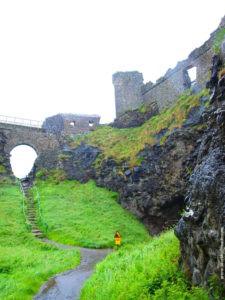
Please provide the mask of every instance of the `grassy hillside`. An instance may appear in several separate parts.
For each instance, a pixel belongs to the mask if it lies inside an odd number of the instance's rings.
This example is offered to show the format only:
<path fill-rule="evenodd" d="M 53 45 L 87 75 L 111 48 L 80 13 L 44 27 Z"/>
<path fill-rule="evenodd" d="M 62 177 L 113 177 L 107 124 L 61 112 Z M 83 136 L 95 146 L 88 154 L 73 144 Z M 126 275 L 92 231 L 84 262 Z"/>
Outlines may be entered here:
<path fill-rule="evenodd" d="M 76 266 L 80 260 L 80 256 L 78 251 L 67 251 L 48 245 L 41 243 L 41 241 L 35 240 L 30 232 L 28 232 L 25 226 L 23 213 L 22 210 L 22 198 L 20 190 L 17 186 L 3 184 L 0 187 L 0 299 L 31 299 L 38 290 L 42 283 L 55 274 Z"/>
<path fill-rule="evenodd" d="M 131 166 L 137 165 L 142 161 L 136 157 L 140 150 L 144 149 L 147 144 L 153 145 L 160 141 L 154 136 L 161 131 L 166 129 L 165 135 L 161 137 L 160 142 L 162 145 L 166 138 L 172 131 L 176 127 L 181 128 L 183 123 L 186 121 L 187 116 L 191 109 L 200 105 L 200 98 L 203 96 L 208 94 L 208 90 L 204 90 L 199 94 L 195 95 L 188 93 L 180 97 L 172 107 L 157 115 L 151 118 L 140 127 L 123 129 L 113 128 L 109 126 L 102 126 L 84 136 L 79 136 L 75 141 L 71 142 L 71 148 L 76 148 L 82 141 L 92 146 L 95 146 L 102 150 L 105 158 L 112 157 L 115 161 L 119 162 L 124 159 L 129 160 L 130 167 Z M 101 157 L 96 160 L 96 168 L 101 162 L 102 158 Z"/>
<path fill-rule="evenodd" d="M 179 249 L 179 243 L 172 231 L 163 234 L 159 237 L 155 237 L 150 243 L 136 247 L 130 246 L 110 255 L 102 262 L 97 265 L 95 274 L 85 283 L 81 293 L 80 300 L 87 300 L 91 299 L 100 300 L 106 299 L 109 300 L 152 299 L 163 300 L 161 299 L 174 300 L 188 299 L 195 300 L 209 300 L 210 298 L 205 290 L 191 287 L 190 284 L 178 265 Z"/>
<path fill-rule="evenodd" d="M 122 245 L 130 243 L 138 243 L 150 240 L 149 234 L 143 225 L 129 212 L 124 210 L 117 202 L 117 194 L 102 188 L 97 187 L 93 181 L 84 184 L 74 181 L 67 180 L 58 184 L 48 181 L 38 181 L 37 186 L 40 194 L 42 215 L 44 220 L 48 225 L 48 230 L 46 234 L 48 238 L 61 243 L 69 245 L 76 245 L 93 248 L 105 248 L 114 246 L 114 235 L 117 230 L 122 234 Z"/>

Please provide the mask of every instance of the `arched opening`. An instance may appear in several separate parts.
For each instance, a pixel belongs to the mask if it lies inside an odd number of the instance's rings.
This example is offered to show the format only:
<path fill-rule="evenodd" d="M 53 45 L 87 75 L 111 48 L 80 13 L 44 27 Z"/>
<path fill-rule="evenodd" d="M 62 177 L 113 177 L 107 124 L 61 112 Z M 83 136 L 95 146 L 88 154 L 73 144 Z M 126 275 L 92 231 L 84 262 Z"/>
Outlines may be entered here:
<path fill-rule="evenodd" d="M 192 67 L 187 70 L 188 72 L 189 78 L 190 76 L 191 86 L 193 86 L 195 84 L 196 80 L 197 73 L 197 69 L 196 67 Z"/>
<path fill-rule="evenodd" d="M 69 123 L 71 124 L 70 125 L 73 127 L 75 126 L 76 122 L 77 121 L 73 121 Z"/>
<path fill-rule="evenodd" d="M 89 120 L 89 127 L 93 127 L 94 123 L 94 121 L 93 120 Z"/>
<path fill-rule="evenodd" d="M 32 147 L 25 145 L 19 145 L 21 146 L 16 146 L 10 153 L 10 161 L 12 170 L 15 176 L 20 179 L 26 177 L 32 169 L 32 168 L 37 157 L 37 153 L 36 152 Z"/>
<path fill-rule="evenodd" d="M 184 84 L 185 88 L 193 88 L 195 86 L 197 77 L 197 68 L 194 66 L 190 66 L 183 71 L 184 79 Z"/>

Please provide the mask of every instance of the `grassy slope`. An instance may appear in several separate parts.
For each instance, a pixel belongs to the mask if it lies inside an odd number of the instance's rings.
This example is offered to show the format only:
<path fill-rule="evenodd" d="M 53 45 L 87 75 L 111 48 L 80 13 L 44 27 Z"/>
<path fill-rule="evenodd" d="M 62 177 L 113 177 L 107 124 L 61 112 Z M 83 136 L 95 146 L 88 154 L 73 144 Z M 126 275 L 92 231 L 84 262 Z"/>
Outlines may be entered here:
<path fill-rule="evenodd" d="M 197 288 L 190 288 L 188 281 L 178 266 L 179 248 L 179 243 L 172 231 L 163 234 L 159 237 L 155 237 L 150 243 L 136 247 L 130 246 L 110 255 L 102 262 L 97 265 L 96 272 L 84 285 L 80 298 L 82 300 L 90 299 L 97 300 L 108 300 L 112 299 L 116 300 L 137 299 L 165 299 L 169 300 L 188 299 L 193 299 L 200 300 L 210 299 L 205 290 Z"/>
<path fill-rule="evenodd" d="M 33 295 L 37 292 L 42 283 L 55 274 L 76 266 L 80 260 L 80 256 L 78 251 L 67 251 L 45 244 L 40 241 L 34 239 L 31 233 L 27 231 L 24 223 L 24 219 L 22 209 L 22 198 L 21 193 L 18 187 L 11 185 L 2 185 L 0 188 L 0 299 L 31 299 Z"/>
<path fill-rule="evenodd" d="M 141 161 L 136 157 L 139 151 L 145 148 L 146 144 L 154 145 L 155 143 L 159 142 L 154 136 L 164 129 L 168 129 L 167 135 L 170 134 L 175 127 L 181 128 L 187 117 L 188 113 L 191 109 L 200 105 L 200 97 L 208 94 L 207 90 L 203 90 L 199 95 L 193 95 L 188 93 L 180 97 L 172 107 L 157 115 L 151 118 L 140 127 L 123 129 L 113 128 L 109 126 L 102 126 L 84 136 L 79 136 L 75 141 L 71 142 L 71 148 L 76 148 L 82 141 L 90 145 L 95 146 L 102 150 L 105 158 L 113 157 L 114 160 L 119 162 L 124 159 L 129 161 L 130 166 L 138 165 Z M 96 166 L 101 163 L 101 158 L 96 160 Z M 162 143 L 165 141 L 166 135 L 159 141 Z"/>
<path fill-rule="evenodd" d="M 117 194 L 102 188 L 97 187 L 93 181 L 84 184 L 74 181 L 64 181 L 59 184 L 47 181 L 38 181 L 37 186 L 40 194 L 42 215 L 44 220 L 48 225 L 47 237 L 53 240 L 69 245 L 76 245 L 97 248 L 103 248 L 112 247 L 114 243 L 114 235 L 117 230 L 122 234 L 122 244 L 133 243 L 138 243 L 150 240 L 149 234 L 143 225 L 129 212 L 121 208 L 117 201 Z"/>

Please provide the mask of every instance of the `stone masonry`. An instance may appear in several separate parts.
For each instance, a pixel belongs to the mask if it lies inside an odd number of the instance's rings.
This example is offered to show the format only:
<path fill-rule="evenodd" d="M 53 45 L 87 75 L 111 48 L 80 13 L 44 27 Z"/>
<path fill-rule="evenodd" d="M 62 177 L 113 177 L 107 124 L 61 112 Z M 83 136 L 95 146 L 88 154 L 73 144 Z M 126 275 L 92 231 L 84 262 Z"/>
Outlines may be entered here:
<path fill-rule="evenodd" d="M 125 112 L 125 111 L 130 110 L 136 108 L 141 105 L 143 101 L 141 91 L 141 87 L 143 84 L 143 75 L 140 73 L 136 71 L 132 72 L 118 72 L 113 75 L 113 82 L 115 89 L 115 97 L 116 111 L 116 115 L 117 117 Z"/>
<path fill-rule="evenodd" d="M 161 111 L 170 106 L 175 102 L 178 97 L 184 93 L 186 89 L 192 88 L 198 93 L 205 85 L 210 76 L 210 70 L 212 58 L 214 54 L 213 47 L 216 38 L 221 29 L 225 27 L 225 17 L 223 17 L 219 26 L 211 35 L 209 39 L 200 47 L 191 52 L 188 58 L 178 63 L 176 67 L 168 70 L 164 76 L 162 76 L 154 85 L 151 81 L 143 85 L 143 78 L 142 73 L 136 72 L 118 72 L 113 75 L 113 82 L 115 91 L 116 113 L 116 118 L 126 111 L 135 109 L 142 104 L 146 104 L 157 103 L 159 111 Z M 191 82 L 191 80 L 188 74 L 188 70 L 196 66 L 196 80 L 194 86 Z"/>
<path fill-rule="evenodd" d="M 53 116 L 46 118 L 42 126 L 47 132 L 55 134 L 58 136 L 61 135 L 69 135 L 73 137 L 75 137 L 79 134 L 85 134 L 92 130 L 98 125 L 100 120 L 100 116 L 96 115 L 88 115 L 66 114 L 58 114 Z"/>
<path fill-rule="evenodd" d="M 4 139 L 4 147 L 0 145 L 0 152 L 2 151 L 4 157 L 6 157 L 8 173 L 11 173 L 11 167 L 9 163 L 10 153 L 16 146 L 22 145 L 26 145 L 32 147 L 37 153 L 38 157 L 42 156 L 44 157 L 51 156 L 51 152 L 52 153 L 58 152 L 61 148 L 61 144 L 63 137 L 68 136 L 74 137 L 79 134 L 83 134 L 87 133 L 100 123 L 100 117 L 96 115 L 85 115 L 63 114 L 58 114 L 58 115 L 47 118 L 44 122 L 41 128 L 23 124 L 15 123 L 4 123 L 4 121 L 0 121 L 0 134 Z M 43 167 L 49 167 L 46 158 L 43 162 Z M 23 120 L 25 119 L 17 118 Z"/>

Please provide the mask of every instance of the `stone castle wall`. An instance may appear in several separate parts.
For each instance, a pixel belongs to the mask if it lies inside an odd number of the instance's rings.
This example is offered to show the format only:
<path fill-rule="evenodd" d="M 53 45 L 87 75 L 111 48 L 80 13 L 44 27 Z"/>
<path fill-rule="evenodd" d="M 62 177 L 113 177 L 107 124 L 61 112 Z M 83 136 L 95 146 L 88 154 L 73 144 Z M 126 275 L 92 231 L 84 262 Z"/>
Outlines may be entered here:
<path fill-rule="evenodd" d="M 170 106 L 175 102 L 178 97 L 184 93 L 186 89 L 191 88 L 198 92 L 204 87 L 206 82 L 210 76 L 210 70 L 212 58 L 214 54 L 213 47 L 216 38 L 221 29 L 225 27 L 225 16 L 219 26 L 211 35 L 209 39 L 200 47 L 191 52 L 187 59 L 180 62 L 177 65 L 174 69 L 169 69 L 163 77 L 162 77 L 154 84 L 150 82 L 143 84 L 143 78 L 142 74 L 136 71 L 134 72 L 119 72 L 113 75 L 113 82 L 115 90 L 116 113 L 116 117 L 122 115 L 125 111 L 134 109 L 143 104 L 157 103 L 159 111 L 161 111 Z M 192 83 L 188 74 L 188 70 L 196 66 L 196 81 Z M 130 81 L 127 80 L 131 77 Z"/>
<path fill-rule="evenodd" d="M 57 114 L 57 115 L 46 118 L 42 126 L 46 131 L 47 132 L 55 134 L 58 136 L 63 135 L 61 134 L 68 135 L 72 135 L 70 136 L 75 137 L 79 134 L 85 134 L 96 127 L 99 123 L 100 119 L 100 116 L 96 115 L 86 115 L 66 114 Z"/>

